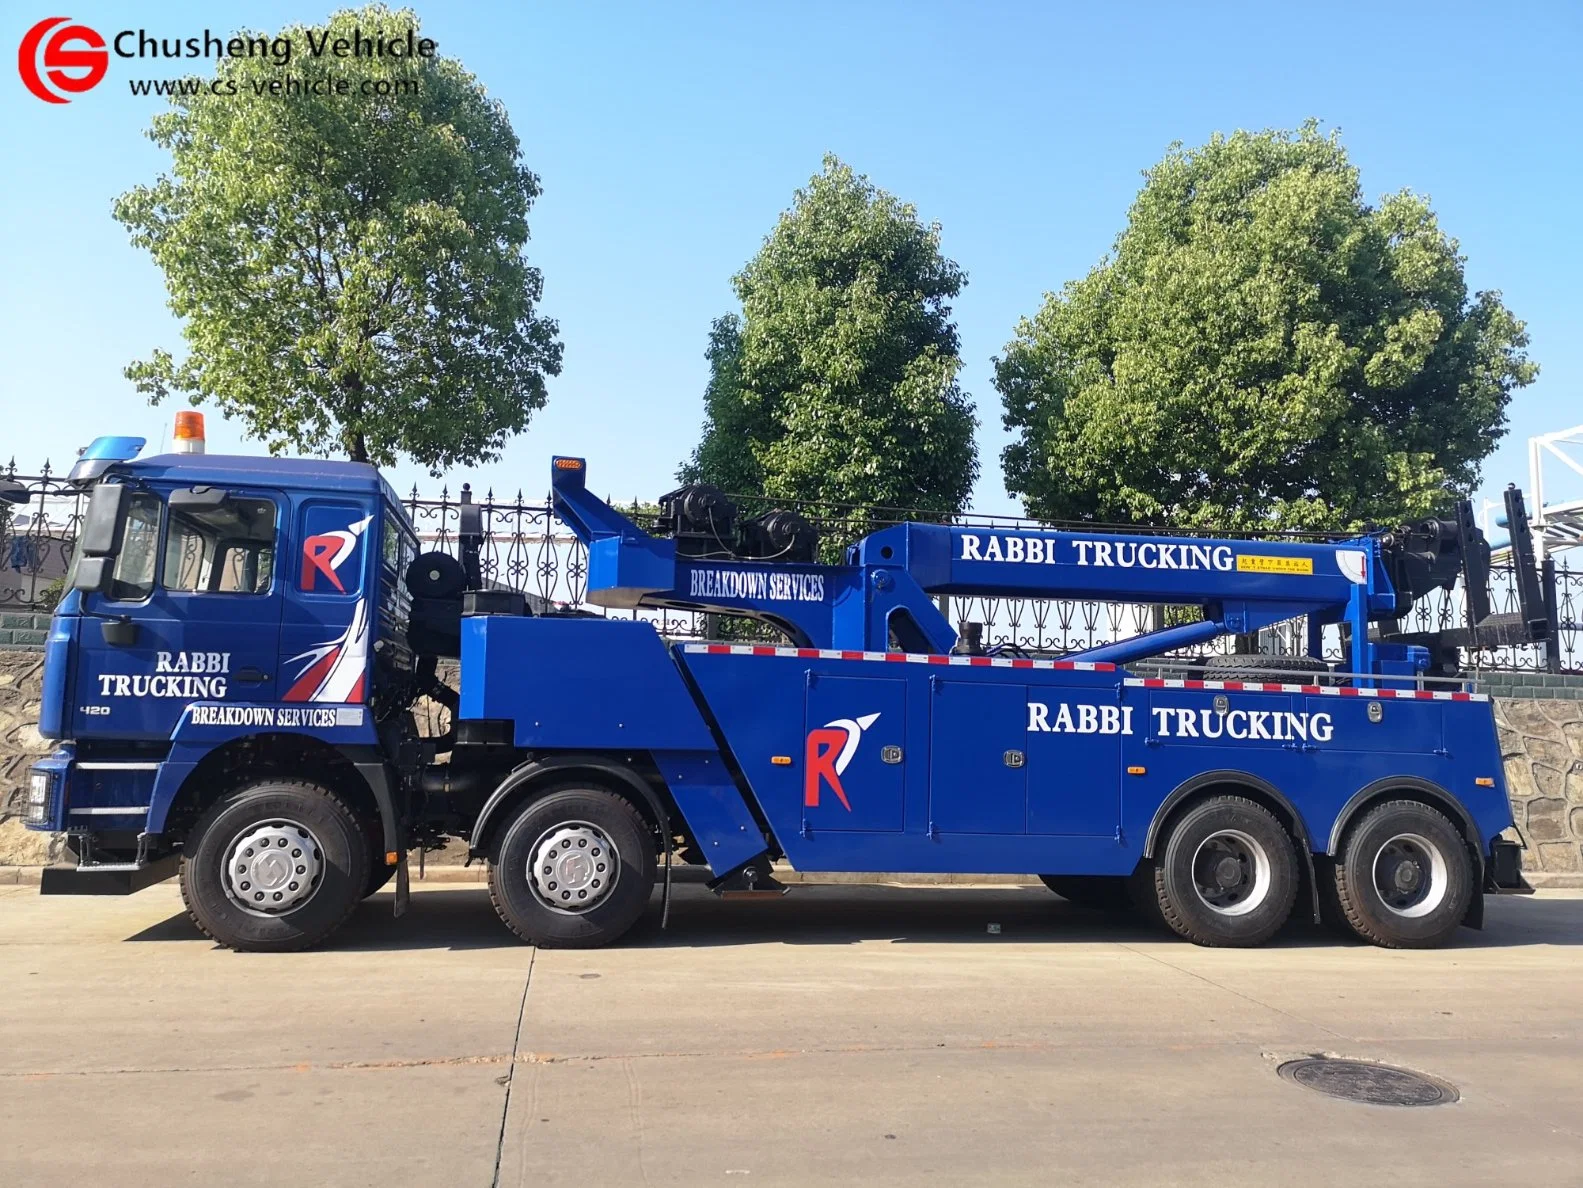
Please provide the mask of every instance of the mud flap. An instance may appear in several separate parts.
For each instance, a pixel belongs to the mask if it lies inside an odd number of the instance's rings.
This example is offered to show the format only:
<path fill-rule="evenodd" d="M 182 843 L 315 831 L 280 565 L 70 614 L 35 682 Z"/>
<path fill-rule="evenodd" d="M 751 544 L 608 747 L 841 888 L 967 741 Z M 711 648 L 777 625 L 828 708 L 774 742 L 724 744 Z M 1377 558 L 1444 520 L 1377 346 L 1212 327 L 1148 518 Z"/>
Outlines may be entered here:
<path fill-rule="evenodd" d="M 407 853 L 403 851 L 397 866 L 396 875 L 396 886 L 394 898 L 394 918 L 400 918 L 407 912 L 410 896 L 410 880 Z"/>

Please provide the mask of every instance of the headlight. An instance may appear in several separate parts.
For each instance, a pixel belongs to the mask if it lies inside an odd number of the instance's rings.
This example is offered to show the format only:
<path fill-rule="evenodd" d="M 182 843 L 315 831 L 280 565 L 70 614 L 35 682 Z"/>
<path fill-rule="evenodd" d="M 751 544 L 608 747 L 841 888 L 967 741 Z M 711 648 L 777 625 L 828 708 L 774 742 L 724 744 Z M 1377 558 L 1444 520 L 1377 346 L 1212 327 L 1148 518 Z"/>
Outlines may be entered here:
<path fill-rule="evenodd" d="M 42 823 L 48 818 L 50 797 L 52 788 L 52 776 L 49 772 L 31 771 L 29 778 L 28 793 L 24 816 L 24 823 Z"/>

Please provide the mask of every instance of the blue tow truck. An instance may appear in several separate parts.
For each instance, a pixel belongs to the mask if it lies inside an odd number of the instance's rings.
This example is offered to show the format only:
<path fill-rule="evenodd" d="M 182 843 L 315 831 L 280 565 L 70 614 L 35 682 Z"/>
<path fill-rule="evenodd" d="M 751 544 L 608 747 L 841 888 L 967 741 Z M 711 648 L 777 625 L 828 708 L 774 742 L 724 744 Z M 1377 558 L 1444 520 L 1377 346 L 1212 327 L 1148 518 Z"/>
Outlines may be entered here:
<path fill-rule="evenodd" d="M 368 464 L 183 453 L 141 458 L 141 438 L 96 439 L 71 476 L 90 491 L 68 587 L 48 635 L 40 731 L 58 746 L 30 770 L 26 824 L 67 834 L 75 865 L 46 870 L 43 893 L 127 893 L 176 874 L 194 922 L 217 942 L 241 950 L 296 950 L 327 939 L 361 900 L 395 877 L 398 915 L 408 902 L 407 854 L 459 837 L 486 863 L 493 902 L 507 927 L 535 945 L 602 946 L 629 931 L 675 863 L 707 866 L 711 887 L 727 897 L 781 893 L 771 862 L 809 871 L 1031 873 L 1078 903 L 1133 905 L 1198 944 L 1253 945 L 1269 939 L 1297 908 L 1383 946 L 1430 947 L 1481 921 L 1484 893 L 1523 887 L 1491 707 L 1457 675 L 1458 648 L 1531 639 L 1545 618 L 1525 604 L 1517 616 L 1488 613 L 1488 550 L 1469 513 L 1340 541 L 1211 539 L 1143 532 L 899 524 L 876 531 L 824 565 L 813 526 L 790 510 L 741 520 L 731 499 L 704 485 L 671 492 L 646 530 L 588 491 L 582 458 L 552 459 L 552 511 L 586 547 L 588 602 L 608 608 L 677 608 L 759 620 L 782 643 L 666 642 L 651 623 L 546 605 L 482 578 L 483 509 L 463 504 L 458 556 L 426 552 L 392 487 Z M 984 648 L 974 624 L 952 629 L 939 597 L 964 594 L 1086 598 L 1200 608 L 1197 619 L 1060 658 Z M 1307 655 L 1198 656 L 1184 668 L 1146 668 L 1147 660 L 1305 616 Z M 1475 613 L 1466 629 L 1405 635 L 1398 624 L 1416 599 L 1463 578 Z M 445 735 L 421 737 L 411 707 L 427 695 L 452 710 Z M 1320 660 L 1323 631 L 1340 628 L 1347 659 Z M 459 662 L 459 691 L 436 677 L 444 659 Z M 1527 539 L 1516 492 L 1513 544 Z"/>

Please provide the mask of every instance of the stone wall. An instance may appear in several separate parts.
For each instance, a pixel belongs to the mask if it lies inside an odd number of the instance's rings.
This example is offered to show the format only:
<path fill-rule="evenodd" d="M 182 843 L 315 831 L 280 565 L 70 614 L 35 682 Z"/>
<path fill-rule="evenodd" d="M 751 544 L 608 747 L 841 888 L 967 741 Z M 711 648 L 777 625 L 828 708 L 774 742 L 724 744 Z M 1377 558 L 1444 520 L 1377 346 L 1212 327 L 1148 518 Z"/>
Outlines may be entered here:
<path fill-rule="evenodd" d="M 1583 700 L 1496 698 L 1496 717 L 1506 778 L 1518 835 L 1527 847 L 1524 857 L 1525 869 L 1550 875 L 1573 876 L 1583 874 Z"/>
<path fill-rule="evenodd" d="M 1543 678 L 1555 683 L 1509 690 L 1517 696 L 1497 696 L 1494 707 L 1517 833 L 1526 844 L 1524 869 L 1546 875 L 1583 877 L 1583 678 Z M 60 848 L 59 840 L 24 830 L 18 820 L 28 764 L 48 748 L 36 731 L 43 656 L 38 652 L 0 651 L 0 865 L 36 865 L 50 861 Z M 445 728 L 446 711 L 424 700 L 417 708 L 424 733 L 436 734 Z M 454 684 L 454 672 L 448 667 L 440 675 Z"/>
<path fill-rule="evenodd" d="M 0 866 L 42 865 L 52 861 L 61 848 L 57 838 L 24 829 L 20 821 L 28 768 L 35 758 L 50 749 L 36 730 L 43 665 L 42 652 L 0 651 Z"/>

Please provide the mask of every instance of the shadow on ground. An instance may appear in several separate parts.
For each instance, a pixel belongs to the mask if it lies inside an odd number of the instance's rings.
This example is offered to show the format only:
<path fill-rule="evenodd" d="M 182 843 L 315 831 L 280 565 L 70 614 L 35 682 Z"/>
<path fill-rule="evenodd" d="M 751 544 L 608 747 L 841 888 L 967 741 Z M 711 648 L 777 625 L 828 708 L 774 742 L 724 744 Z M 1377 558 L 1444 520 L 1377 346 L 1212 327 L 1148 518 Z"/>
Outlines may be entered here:
<path fill-rule="evenodd" d="M 1046 943 L 1127 943 L 1158 939 L 1164 934 L 1130 914 L 1105 914 L 1069 904 L 1040 887 L 978 887 L 799 886 L 782 898 L 722 902 L 701 886 L 683 885 L 674 888 L 668 928 L 661 929 L 660 895 L 624 944 L 634 947 L 709 947 L 751 944 L 838 945 L 877 940 L 908 944 L 1020 941 Z M 497 919 L 485 888 L 456 886 L 415 894 L 404 918 L 394 918 L 392 893 L 381 893 L 364 902 L 326 947 L 347 951 L 507 948 L 521 944 Z M 1485 930 L 1462 929 L 1455 944 L 1477 948 L 1583 944 L 1583 898 L 1492 897 L 1487 901 Z M 1272 944 L 1287 947 L 1354 945 L 1360 943 L 1295 919 Z M 127 938 L 131 941 L 209 941 L 180 913 Z"/>

